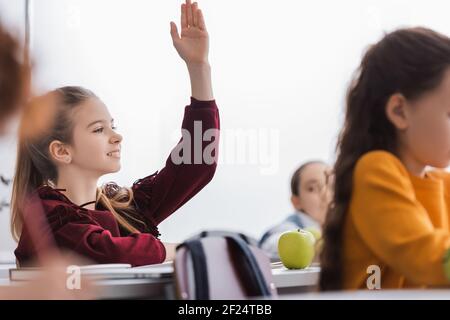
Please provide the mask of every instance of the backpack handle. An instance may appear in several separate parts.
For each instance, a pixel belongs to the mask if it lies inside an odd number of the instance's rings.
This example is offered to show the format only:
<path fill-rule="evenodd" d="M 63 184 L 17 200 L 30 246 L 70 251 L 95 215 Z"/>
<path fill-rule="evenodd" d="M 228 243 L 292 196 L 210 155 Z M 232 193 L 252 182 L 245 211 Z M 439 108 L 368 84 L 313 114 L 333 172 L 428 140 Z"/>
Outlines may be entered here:
<path fill-rule="evenodd" d="M 252 244 L 250 238 L 249 240 L 248 236 L 242 233 L 238 232 L 218 231 L 203 231 L 197 236 L 193 238 L 202 238 L 210 236 L 227 237 L 235 237 L 240 238 L 245 241 L 245 243 L 249 244 L 250 245 Z"/>

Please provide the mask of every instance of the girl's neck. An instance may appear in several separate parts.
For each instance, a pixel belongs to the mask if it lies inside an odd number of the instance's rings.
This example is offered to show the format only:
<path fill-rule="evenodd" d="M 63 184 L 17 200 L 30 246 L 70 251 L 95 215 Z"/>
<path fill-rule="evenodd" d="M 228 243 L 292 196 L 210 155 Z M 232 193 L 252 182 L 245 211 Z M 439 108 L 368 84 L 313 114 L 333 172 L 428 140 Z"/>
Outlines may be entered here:
<path fill-rule="evenodd" d="M 400 159 L 405 166 L 406 168 L 412 175 L 423 178 L 425 177 L 425 173 L 426 165 L 417 160 L 410 152 L 404 148 L 400 148 L 398 155 Z"/>
<path fill-rule="evenodd" d="M 61 170 L 58 173 L 58 180 L 56 184 L 56 188 L 66 190 L 64 193 L 70 201 L 79 206 L 92 201 L 96 200 L 97 185 L 98 179 L 99 178 L 86 176 L 85 175 L 73 172 L 69 172 L 69 170 Z M 84 208 L 93 210 L 95 207 L 95 203 L 87 205 Z"/>

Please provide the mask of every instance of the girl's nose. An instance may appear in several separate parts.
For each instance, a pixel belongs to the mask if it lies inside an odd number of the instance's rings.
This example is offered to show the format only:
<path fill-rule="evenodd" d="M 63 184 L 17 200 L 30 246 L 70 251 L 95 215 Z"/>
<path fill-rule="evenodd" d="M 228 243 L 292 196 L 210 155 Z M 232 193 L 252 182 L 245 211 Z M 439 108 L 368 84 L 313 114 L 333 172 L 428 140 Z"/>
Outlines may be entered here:
<path fill-rule="evenodd" d="M 114 144 L 120 143 L 121 142 L 123 138 L 120 134 L 117 133 L 113 135 L 111 139 L 111 142 Z"/>

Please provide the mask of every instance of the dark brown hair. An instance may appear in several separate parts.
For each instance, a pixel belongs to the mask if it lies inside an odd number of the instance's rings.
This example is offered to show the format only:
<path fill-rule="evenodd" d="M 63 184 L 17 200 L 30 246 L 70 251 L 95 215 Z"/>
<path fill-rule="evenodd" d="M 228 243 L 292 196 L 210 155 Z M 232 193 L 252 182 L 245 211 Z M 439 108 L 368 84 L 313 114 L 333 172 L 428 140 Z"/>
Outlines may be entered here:
<path fill-rule="evenodd" d="M 19 109 L 24 99 L 26 98 L 25 93 L 28 83 L 27 79 L 28 73 L 27 64 L 23 62 L 23 52 L 17 40 L 0 25 L 0 121 L 2 121 Z"/>
<path fill-rule="evenodd" d="M 450 38 L 425 28 L 401 29 L 385 35 L 379 42 L 371 46 L 365 54 L 359 67 L 348 89 L 346 100 L 346 110 L 344 124 L 339 136 L 336 150 L 337 158 L 334 168 L 335 180 L 334 197 L 329 209 L 324 227 L 324 245 L 321 256 L 320 290 L 338 290 L 343 288 L 343 231 L 352 191 L 352 181 L 355 164 L 362 155 L 372 150 L 384 150 L 396 154 L 397 144 L 396 130 L 387 117 L 385 109 L 388 99 L 394 94 L 399 93 L 409 100 L 416 99 L 424 93 L 435 88 L 440 84 L 447 69 L 450 65 Z"/>

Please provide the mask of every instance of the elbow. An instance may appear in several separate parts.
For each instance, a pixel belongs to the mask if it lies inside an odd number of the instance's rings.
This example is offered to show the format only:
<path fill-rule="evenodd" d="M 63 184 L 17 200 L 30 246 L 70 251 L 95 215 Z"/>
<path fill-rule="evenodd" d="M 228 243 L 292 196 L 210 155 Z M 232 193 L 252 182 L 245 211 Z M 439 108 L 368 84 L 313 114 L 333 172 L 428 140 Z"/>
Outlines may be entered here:
<path fill-rule="evenodd" d="M 212 179 L 214 178 L 217 167 L 217 166 L 216 162 L 212 164 L 203 164 L 201 169 L 196 171 L 192 172 L 193 176 L 191 175 L 193 178 L 195 182 L 196 188 L 195 186 L 196 192 L 194 193 L 196 193 L 202 189 L 211 182 Z"/>
<path fill-rule="evenodd" d="M 167 250 L 163 242 L 159 241 L 158 240 L 159 252 L 159 258 L 157 262 L 155 263 L 162 263 L 166 261 L 167 255 Z"/>
<path fill-rule="evenodd" d="M 213 178 L 215 175 L 217 168 L 217 162 L 212 163 L 214 164 L 207 165 L 206 169 L 204 173 L 204 183 L 205 185 L 209 183 Z"/>
<path fill-rule="evenodd" d="M 420 266 L 413 263 L 409 266 L 408 271 L 404 272 L 407 281 L 413 284 L 421 286 L 446 286 L 450 284 L 450 280 L 447 276 L 445 270 L 445 264 L 440 262 L 436 262 L 432 261 L 434 262 L 420 264 Z"/>

